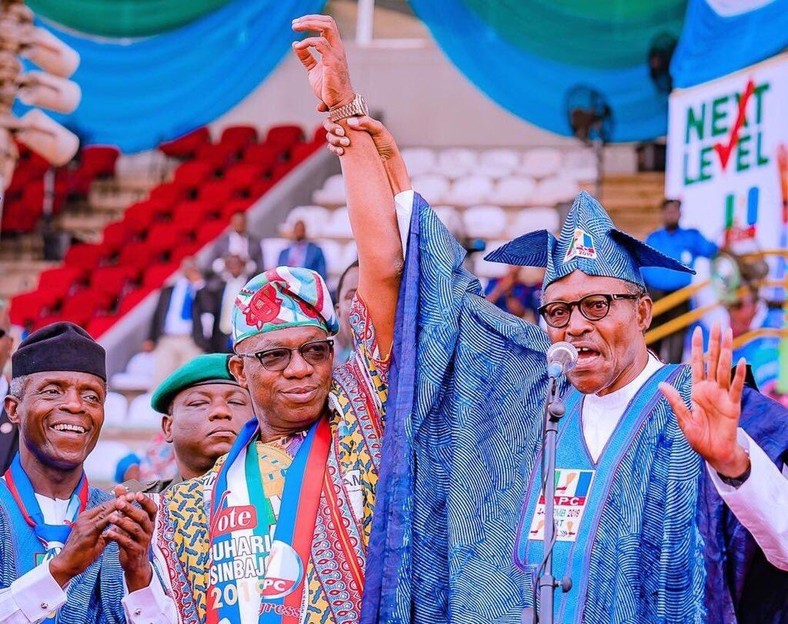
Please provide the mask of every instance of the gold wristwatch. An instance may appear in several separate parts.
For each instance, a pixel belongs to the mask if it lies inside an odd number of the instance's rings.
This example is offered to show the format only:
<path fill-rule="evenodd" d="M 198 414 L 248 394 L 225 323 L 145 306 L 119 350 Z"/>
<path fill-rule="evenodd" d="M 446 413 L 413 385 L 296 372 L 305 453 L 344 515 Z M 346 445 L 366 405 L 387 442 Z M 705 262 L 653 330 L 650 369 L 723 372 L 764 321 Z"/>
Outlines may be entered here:
<path fill-rule="evenodd" d="M 368 115 L 368 110 L 365 98 L 359 94 L 355 94 L 354 99 L 349 103 L 329 110 L 329 118 L 331 122 L 335 122 L 353 116 Z"/>

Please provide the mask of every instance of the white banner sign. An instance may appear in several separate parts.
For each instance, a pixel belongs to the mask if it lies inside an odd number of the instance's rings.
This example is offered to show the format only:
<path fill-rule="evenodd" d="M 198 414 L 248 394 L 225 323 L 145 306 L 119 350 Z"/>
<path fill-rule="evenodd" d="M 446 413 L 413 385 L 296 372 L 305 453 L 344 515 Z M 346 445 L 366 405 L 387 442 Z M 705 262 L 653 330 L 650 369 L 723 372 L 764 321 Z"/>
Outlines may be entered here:
<path fill-rule="evenodd" d="M 708 238 L 722 245 L 731 243 L 733 250 L 774 249 L 784 244 L 785 229 L 778 157 L 779 150 L 788 147 L 788 54 L 783 54 L 730 75 L 695 87 L 675 91 L 670 95 L 666 188 L 666 196 L 682 199 L 682 227 L 696 227 Z"/>

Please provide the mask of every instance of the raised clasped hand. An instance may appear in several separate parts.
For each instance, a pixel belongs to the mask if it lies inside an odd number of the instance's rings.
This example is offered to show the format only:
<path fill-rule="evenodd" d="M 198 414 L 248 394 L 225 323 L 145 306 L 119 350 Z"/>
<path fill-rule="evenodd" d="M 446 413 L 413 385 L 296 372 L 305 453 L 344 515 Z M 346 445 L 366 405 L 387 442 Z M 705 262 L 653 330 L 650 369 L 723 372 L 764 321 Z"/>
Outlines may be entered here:
<path fill-rule="evenodd" d="M 742 357 L 737 364 L 735 374 L 731 380 L 732 348 L 732 333 L 730 329 L 722 331 L 718 322 L 712 328 L 709 344 L 708 362 L 704 365 L 702 332 L 698 327 L 693 334 L 691 358 L 692 378 L 691 409 L 687 408 L 678 391 L 673 387 L 665 383 L 660 384 L 660 389 L 666 397 L 676 415 L 679 425 L 690 446 L 720 474 L 729 477 L 737 477 L 745 472 L 749 464 L 748 456 L 737 440 L 737 430 L 741 413 L 741 401 L 746 373 L 746 362 Z"/>
<path fill-rule="evenodd" d="M 351 84 L 345 51 L 335 21 L 330 16 L 320 15 L 307 15 L 293 20 L 292 27 L 295 32 L 318 32 L 317 36 L 308 37 L 293 43 L 293 49 L 307 71 L 310 87 L 319 101 L 318 110 L 324 112 L 328 110 L 351 102 L 355 94 Z M 319 59 L 313 55 L 312 48 L 319 54 Z"/>
<path fill-rule="evenodd" d="M 125 493 L 123 486 L 116 486 L 115 510 L 109 519 L 111 523 L 105 534 L 107 539 L 116 542 L 119 548 L 119 560 L 125 576 L 127 585 L 130 592 L 147 587 L 150 583 L 152 576 L 149 551 L 153 533 L 156 513 L 156 504 L 142 493 Z"/>

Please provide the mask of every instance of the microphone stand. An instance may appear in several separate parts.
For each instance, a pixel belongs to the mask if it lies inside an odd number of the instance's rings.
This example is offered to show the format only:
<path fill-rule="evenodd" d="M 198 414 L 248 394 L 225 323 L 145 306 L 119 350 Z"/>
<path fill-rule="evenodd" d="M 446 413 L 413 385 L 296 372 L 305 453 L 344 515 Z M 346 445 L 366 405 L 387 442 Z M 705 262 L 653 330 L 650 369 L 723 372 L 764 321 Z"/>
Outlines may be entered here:
<path fill-rule="evenodd" d="M 521 622 L 538 622 L 538 624 L 554 624 L 554 590 L 560 586 L 565 593 L 571 589 L 571 579 L 565 577 L 560 583 L 553 575 L 552 551 L 555 543 L 555 467 L 558 423 L 565 412 L 565 406 L 558 396 L 557 375 L 549 371 L 549 380 L 545 403 L 543 429 L 542 461 L 541 472 L 545 503 L 544 536 L 543 535 L 544 554 L 537 581 L 539 600 L 538 616 L 534 619 L 536 603 L 532 609 L 524 609 Z"/>

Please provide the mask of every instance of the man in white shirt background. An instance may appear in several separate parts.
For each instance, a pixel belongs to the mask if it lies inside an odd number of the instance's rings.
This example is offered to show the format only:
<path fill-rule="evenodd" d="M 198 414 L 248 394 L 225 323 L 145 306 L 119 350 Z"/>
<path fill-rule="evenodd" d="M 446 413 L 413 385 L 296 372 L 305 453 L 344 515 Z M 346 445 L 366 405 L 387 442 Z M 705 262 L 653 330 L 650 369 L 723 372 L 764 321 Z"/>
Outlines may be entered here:
<path fill-rule="evenodd" d="M 83 329 L 70 323 L 55 323 L 36 331 L 20 344 L 12 359 L 12 379 L 5 406 L 11 420 L 20 428 L 20 451 L 0 482 L 0 624 L 56 621 L 67 623 L 104 622 L 177 622 L 174 603 L 164 592 L 150 561 L 149 550 L 156 508 L 144 495 L 116 492 L 115 496 L 89 486 L 83 470 L 84 460 L 96 445 L 103 422 L 106 391 L 105 352 Z"/>
<path fill-rule="evenodd" d="M 202 273 L 193 257 L 185 257 L 182 262 L 179 275 L 172 284 L 161 289 L 158 301 L 151 322 L 148 341 L 143 346 L 143 350 L 153 350 L 154 360 L 154 387 L 175 370 L 202 352 L 193 339 L 194 305 L 197 294 L 205 285 Z"/>
<path fill-rule="evenodd" d="M 229 230 L 218 239 L 214 245 L 210 263 L 210 268 L 214 273 L 219 274 L 225 270 L 225 262 L 228 255 L 234 255 L 243 258 L 246 264 L 245 271 L 248 275 L 252 276 L 264 270 L 261 243 L 260 239 L 249 232 L 246 215 L 243 211 L 235 212 L 231 217 Z"/>

